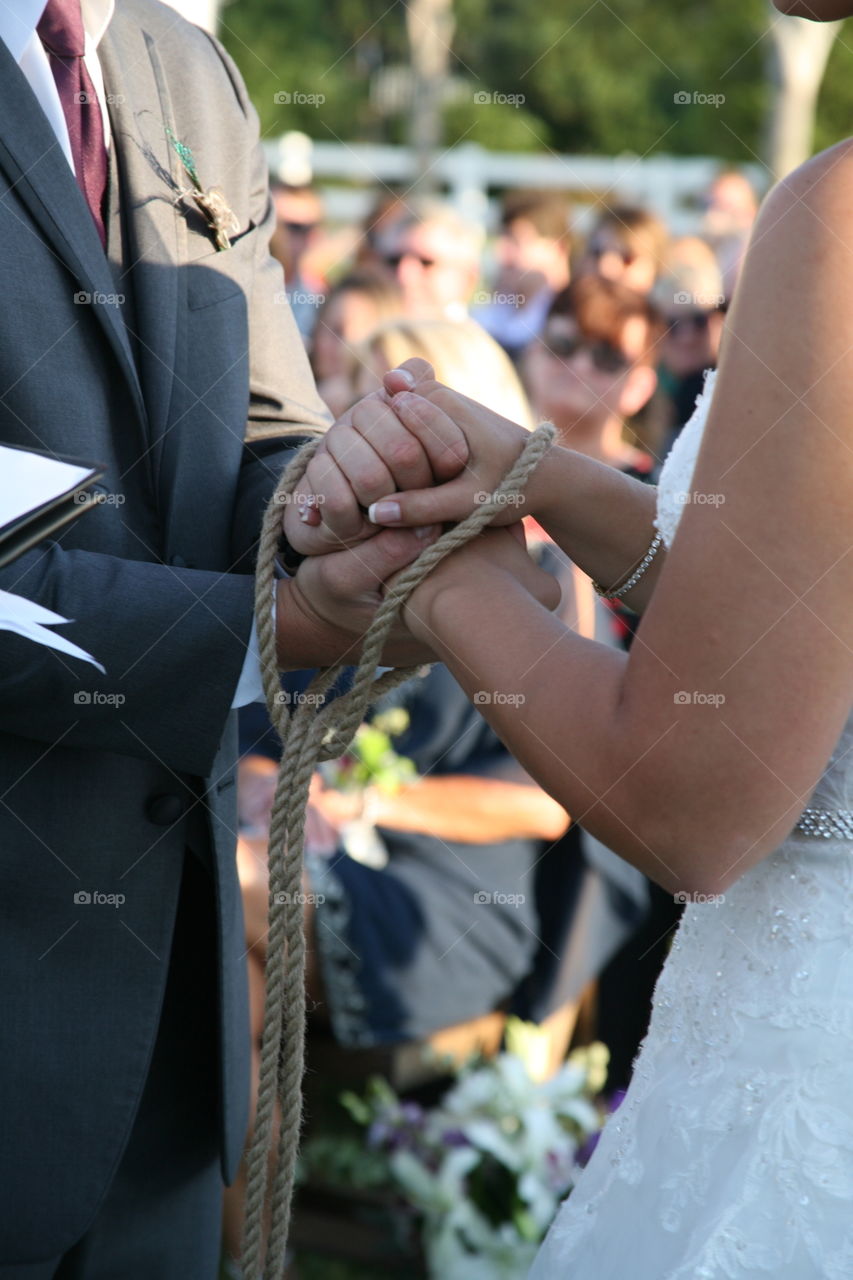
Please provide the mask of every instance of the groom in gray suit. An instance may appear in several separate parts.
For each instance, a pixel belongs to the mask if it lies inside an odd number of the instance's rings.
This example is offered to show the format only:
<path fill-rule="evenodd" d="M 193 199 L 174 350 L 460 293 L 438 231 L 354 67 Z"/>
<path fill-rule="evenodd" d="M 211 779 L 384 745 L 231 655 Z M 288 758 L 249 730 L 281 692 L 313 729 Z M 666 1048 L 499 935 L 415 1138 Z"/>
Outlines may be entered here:
<path fill-rule="evenodd" d="M 280 269 L 266 252 L 273 221 L 256 118 L 235 67 L 213 39 L 151 0 L 70 0 L 21 0 L 0 10 L 0 441 L 105 463 L 100 506 L 1 573 L 0 583 L 74 620 L 65 633 L 104 664 L 106 673 L 3 632 L 0 658 L 0 1280 L 83 1277 L 87 1280 L 212 1280 L 217 1270 L 221 1184 L 234 1176 L 247 1129 L 249 1052 L 242 912 L 235 866 L 235 707 L 259 692 L 252 623 L 252 557 L 263 507 L 295 445 L 328 423 L 283 296 Z M 325 613 L 339 625 L 301 627 L 282 584 L 277 625 L 282 665 L 305 667 L 340 656 L 359 628 L 366 593 L 417 553 L 416 541 L 393 535 L 329 558 L 322 581 Z"/>

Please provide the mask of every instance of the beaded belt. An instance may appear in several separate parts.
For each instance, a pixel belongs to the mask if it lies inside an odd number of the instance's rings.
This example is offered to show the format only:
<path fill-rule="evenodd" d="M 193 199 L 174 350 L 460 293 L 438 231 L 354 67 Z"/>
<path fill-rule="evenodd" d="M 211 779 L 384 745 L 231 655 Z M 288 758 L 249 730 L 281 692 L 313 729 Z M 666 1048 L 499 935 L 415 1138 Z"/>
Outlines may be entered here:
<path fill-rule="evenodd" d="M 844 809 L 830 810 L 806 807 L 795 825 L 795 830 L 806 835 L 827 838 L 853 839 L 853 811 Z"/>

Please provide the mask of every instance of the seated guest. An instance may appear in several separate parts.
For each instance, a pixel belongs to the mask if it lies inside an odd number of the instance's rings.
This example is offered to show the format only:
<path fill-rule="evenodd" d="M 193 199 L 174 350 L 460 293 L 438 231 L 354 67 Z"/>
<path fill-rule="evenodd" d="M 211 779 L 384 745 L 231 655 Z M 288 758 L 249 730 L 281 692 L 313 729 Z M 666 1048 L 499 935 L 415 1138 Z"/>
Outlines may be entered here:
<path fill-rule="evenodd" d="M 480 275 L 480 263 L 483 241 L 482 228 L 464 219 L 451 205 L 429 199 L 411 204 L 404 215 L 388 222 L 377 239 L 377 249 L 386 267 L 394 273 L 403 292 L 405 314 L 414 317 L 436 316 L 454 320 L 464 318 Z"/>
<path fill-rule="evenodd" d="M 624 424 L 647 404 L 657 387 L 656 350 L 663 329 L 659 312 L 649 300 L 620 284 L 597 276 L 581 276 L 555 297 L 548 312 L 541 338 L 529 345 L 522 360 L 522 373 L 537 415 L 555 424 L 561 444 L 635 475 L 648 477 L 654 460 L 627 442 Z"/>
<path fill-rule="evenodd" d="M 594 274 L 623 285 L 645 295 L 649 294 L 664 266 L 668 237 L 666 228 L 659 218 L 646 209 L 624 205 L 604 209 L 595 222 L 577 264 L 576 275 Z"/>
<path fill-rule="evenodd" d="M 553 296 L 569 283 L 569 258 L 571 246 L 569 200 L 560 192 L 519 191 L 510 193 L 504 198 L 501 220 L 501 230 L 495 245 L 498 271 L 486 303 L 474 309 L 472 315 L 504 348 L 515 359 L 529 342 L 540 332 Z"/>
<path fill-rule="evenodd" d="M 673 242 L 669 255 L 666 270 L 656 286 L 654 296 L 663 314 L 666 328 L 659 349 L 660 358 L 659 369 L 660 384 L 668 408 L 666 453 L 674 439 L 691 415 L 707 369 L 716 367 L 725 318 L 726 304 L 721 274 L 712 250 L 699 237 L 685 237 Z"/>
<path fill-rule="evenodd" d="M 406 188 L 394 188 L 383 184 L 376 194 L 358 230 L 354 266 L 356 270 L 389 271 L 383 252 L 389 231 L 411 213 Z"/>
<path fill-rule="evenodd" d="M 727 299 L 731 299 L 745 253 L 750 234 L 758 211 L 758 198 L 749 178 L 741 171 L 729 169 L 718 173 L 711 183 L 703 199 L 704 213 L 702 224 L 702 235 L 714 252 L 723 278 L 723 289 Z"/>
<path fill-rule="evenodd" d="M 542 840 L 555 841 L 568 825 L 565 812 L 525 776 L 444 667 L 438 663 L 425 678 L 410 680 L 381 705 L 405 708 L 410 725 L 393 743 L 397 751 L 414 762 L 420 776 L 392 793 L 373 785 L 356 798 L 315 787 L 313 804 L 339 834 L 333 845 L 307 854 L 306 867 L 314 895 L 312 940 L 319 991 L 338 1042 L 353 1047 L 415 1040 L 504 1006 L 531 965 L 537 938 L 533 875 Z M 345 851 L 346 824 L 360 814 L 374 827 L 386 860 L 384 867 L 366 865 Z"/>
<path fill-rule="evenodd" d="M 319 194 L 311 185 L 295 186 L 275 180 L 270 187 L 276 213 L 276 227 L 270 242 L 270 252 L 282 264 L 289 305 L 303 340 L 307 343 L 313 330 L 319 306 L 325 291 L 324 281 L 310 269 L 310 251 L 316 243 L 322 225 L 323 205 Z"/>

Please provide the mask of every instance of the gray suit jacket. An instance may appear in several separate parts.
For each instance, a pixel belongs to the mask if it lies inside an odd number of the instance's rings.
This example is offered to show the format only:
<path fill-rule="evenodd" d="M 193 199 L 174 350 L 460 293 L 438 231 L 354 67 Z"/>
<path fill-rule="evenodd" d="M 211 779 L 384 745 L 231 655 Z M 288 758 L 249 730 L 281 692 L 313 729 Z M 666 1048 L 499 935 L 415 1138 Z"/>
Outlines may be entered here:
<path fill-rule="evenodd" d="M 0 583 L 74 620 L 63 632 L 99 658 L 108 673 L 0 632 L 0 1264 L 48 1259 L 71 1247 L 97 1211 L 132 1125 L 156 1031 L 185 849 L 193 845 L 214 876 L 218 914 L 221 1027 L 221 1150 L 224 1175 L 233 1177 L 247 1126 L 249 1052 L 243 926 L 235 862 L 235 736 L 231 708 L 252 618 L 252 556 L 261 510 L 298 437 L 327 423 L 284 298 L 281 272 L 266 251 L 273 220 L 257 122 L 236 69 L 214 40 L 153 0 L 121 0 L 100 48 L 119 180 L 128 274 L 107 262 L 88 210 L 55 137 L 18 66 L 0 42 L 0 441 L 103 461 L 108 501 L 1 573 Z M 241 225 L 230 250 L 218 254 L 202 216 L 175 204 L 178 191 L 189 186 L 166 129 L 191 148 L 202 185 L 220 187 Z"/>

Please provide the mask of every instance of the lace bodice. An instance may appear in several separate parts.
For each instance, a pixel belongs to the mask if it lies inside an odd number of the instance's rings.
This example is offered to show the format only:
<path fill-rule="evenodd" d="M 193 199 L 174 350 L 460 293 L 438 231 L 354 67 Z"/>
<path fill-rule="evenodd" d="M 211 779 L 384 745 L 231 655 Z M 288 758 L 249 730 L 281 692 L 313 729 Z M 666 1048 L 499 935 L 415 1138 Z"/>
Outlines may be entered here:
<path fill-rule="evenodd" d="M 553 1226 L 531 1272 L 530 1280 L 760 1280 L 851 1280 L 853 1270 L 853 841 L 809 836 L 796 829 L 778 850 L 751 868 L 721 897 L 689 901 L 655 994 L 653 1018 L 625 1101 L 607 1126 L 594 1157 Z M 671 547 L 692 481 L 714 382 L 712 372 L 660 475 L 657 526 Z M 828 808 L 853 808 L 853 725 L 850 718 L 810 803 Z"/>

